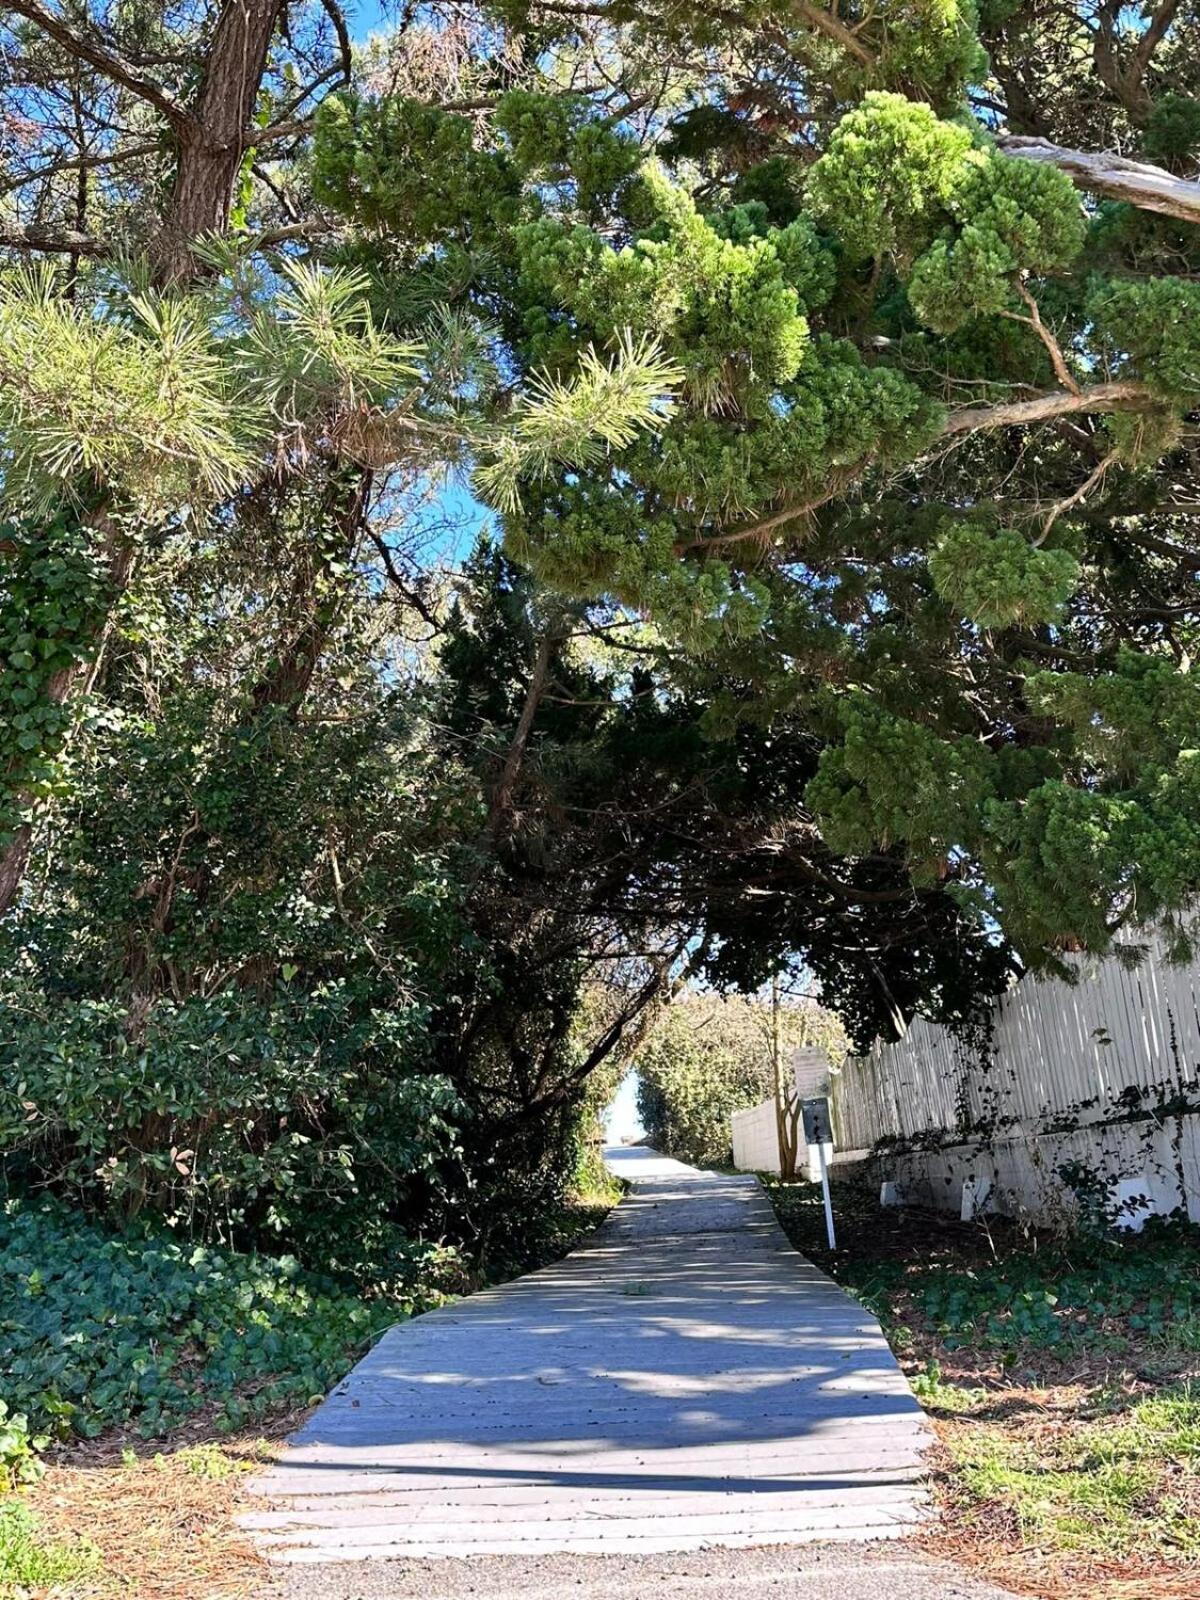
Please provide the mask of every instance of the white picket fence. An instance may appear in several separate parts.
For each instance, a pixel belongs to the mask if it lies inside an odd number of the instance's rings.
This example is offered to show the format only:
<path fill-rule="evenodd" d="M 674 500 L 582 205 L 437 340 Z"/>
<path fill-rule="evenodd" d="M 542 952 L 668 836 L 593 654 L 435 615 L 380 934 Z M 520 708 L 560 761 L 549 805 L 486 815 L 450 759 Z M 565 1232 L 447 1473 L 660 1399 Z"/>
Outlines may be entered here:
<path fill-rule="evenodd" d="M 901 1041 L 848 1060 L 832 1081 L 833 1114 L 839 1149 L 868 1149 L 899 1138 L 908 1148 L 883 1159 L 896 1198 L 956 1210 L 987 1207 L 1044 1221 L 1072 1206 L 1079 1183 L 1064 1183 L 1062 1167 L 1090 1171 L 1135 1218 L 1183 1207 L 1200 1221 L 1200 1118 L 1186 1108 L 1200 1104 L 1200 965 L 1172 965 L 1157 938 L 1133 968 L 1116 959 L 1071 958 L 1077 982 L 1027 977 L 997 1003 L 991 1060 L 981 1065 L 945 1030 L 918 1018 Z"/>

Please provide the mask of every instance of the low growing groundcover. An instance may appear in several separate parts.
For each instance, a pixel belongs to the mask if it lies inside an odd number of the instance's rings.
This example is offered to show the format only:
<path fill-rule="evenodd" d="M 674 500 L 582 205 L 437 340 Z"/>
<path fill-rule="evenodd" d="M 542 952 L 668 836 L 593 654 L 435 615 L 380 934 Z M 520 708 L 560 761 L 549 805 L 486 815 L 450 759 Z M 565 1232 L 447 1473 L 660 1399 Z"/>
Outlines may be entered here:
<path fill-rule="evenodd" d="M 792 1242 L 873 1310 L 937 1429 L 942 1446 L 937 1480 L 943 1523 L 928 1539 L 941 1553 L 978 1566 L 1016 1592 L 1056 1600 L 1153 1600 L 1200 1595 L 1200 1230 L 1181 1221 L 1152 1222 L 1140 1236 L 1058 1238 L 1024 1232 L 1004 1222 L 966 1225 L 945 1216 L 880 1208 L 869 1187 L 847 1182 L 834 1187 L 839 1249 L 828 1251 L 819 1187 L 767 1181 L 778 1215 Z"/>
<path fill-rule="evenodd" d="M 28 1416 L 30 1429 L 58 1438 L 95 1436 L 110 1428 L 125 1428 L 147 1437 L 161 1436 L 201 1412 L 215 1415 L 217 1426 L 232 1430 L 275 1409 L 320 1397 L 382 1330 L 409 1309 L 392 1300 L 372 1300 L 302 1269 L 295 1261 L 189 1243 L 158 1227 L 114 1233 L 53 1202 L 9 1201 L 0 1212 L 0 1390 L 10 1410 Z"/>

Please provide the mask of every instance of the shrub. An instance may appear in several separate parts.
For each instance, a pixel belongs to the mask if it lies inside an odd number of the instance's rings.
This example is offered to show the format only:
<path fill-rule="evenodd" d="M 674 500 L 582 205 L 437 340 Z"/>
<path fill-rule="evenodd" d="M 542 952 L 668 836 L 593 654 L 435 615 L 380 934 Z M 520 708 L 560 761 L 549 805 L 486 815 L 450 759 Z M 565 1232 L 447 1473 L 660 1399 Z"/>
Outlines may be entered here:
<path fill-rule="evenodd" d="M 191 1237 L 234 1243 L 283 1241 L 318 1265 L 386 1281 L 409 1276 L 422 1248 L 387 1223 L 388 1205 L 403 1210 L 408 1184 L 425 1185 L 454 1147 L 459 1100 L 445 1078 L 411 1071 L 412 1040 L 424 1030 L 420 1011 L 365 1012 L 341 983 L 293 992 L 285 982 L 265 998 L 238 992 L 155 1002 L 136 1038 L 130 1038 L 128 1009 L 121 1001 L 65 996 L 11 977 L 0 992 L 0 1148 L 11 1172 L 80 1196 L 125 1221 L 151 1210 Z M 315 1218 L 325 1237 L 308 1251 Z"/>
<path fill-rule="evenodd" d="M 639 1076 L 638 1107 L 650 1143 L 665 1153 L 700 1166 L 726 1163 L 731 1157 L 730 1113 L 762 1102 L 774 1093 L 771 1007 L 753 1000 L 692 994 L 668 1008 L 638 1052 L 634 1063 Z M 845 1049 L 836 1020 L 816 1007 L 787 1006 L 779 1009 L 780 1048 L 785 1069 L 792 1050 L 805 1043 L 821 1043 L 837 1056 Z"/>

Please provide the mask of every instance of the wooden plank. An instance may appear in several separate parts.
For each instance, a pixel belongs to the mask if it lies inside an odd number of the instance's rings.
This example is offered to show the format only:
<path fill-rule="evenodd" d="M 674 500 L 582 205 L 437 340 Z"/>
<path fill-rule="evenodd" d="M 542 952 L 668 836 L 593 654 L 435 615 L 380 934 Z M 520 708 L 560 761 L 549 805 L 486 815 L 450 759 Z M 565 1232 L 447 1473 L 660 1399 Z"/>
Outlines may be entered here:
<path fill-rule="evenodd" d="M 362 1559 L 373 1555 L 696 1549 L 708 1544 L 780 1543 L 830 1536 L 885 1537 L 921 1516 L 920 1465 L 932 1435 L 873 1318 L 788 1247 L 755 1180 L 695 1172 L 639 1152 L 633 1190 L 592 1242 L 559 1265 L 394 1328 L 319 1408 L 279 1461 L 254 1484 L 261 1507 L 242 1519 L 274 1560 Z"/>

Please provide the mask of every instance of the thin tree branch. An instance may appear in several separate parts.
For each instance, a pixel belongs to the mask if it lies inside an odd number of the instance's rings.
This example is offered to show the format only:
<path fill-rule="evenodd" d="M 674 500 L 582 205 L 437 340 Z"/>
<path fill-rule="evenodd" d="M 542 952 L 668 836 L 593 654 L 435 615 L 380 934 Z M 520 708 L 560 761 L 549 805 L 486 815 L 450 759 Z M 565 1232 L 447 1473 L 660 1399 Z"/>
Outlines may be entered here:
<path fill-rule="evenodd" d="M 113 165 L 158 152 L 161 148 L 160 141 L 152 141 L 109 152 L 98 152 L 51 161 L 29 172 L 9 179 L 0 186 L 0 192 L 11 192 L 28 185 L 63 173 Z"/>
<path fill-rule="evenodd" d="M 1035 546 L 1043 544 L 1059 518 L 1074 506 L 1080 503 L 1103 478 L 1119 454 L 1115 449 L 1104 457 L 1075 492 L 1055 504 L 1051 509 L 1037 538 L 1032 541 Z"/>
<path fill-rule="evenodd" d="M 347 86 L 351 81 L 353 64 L 351 40 L 345 16 L 337 0 L 321 0 L 321 4 L 332 24 L 338 41 L 342 81 Z"/>
<path fill-rule="evenodd" d="M 405 577 L 396 566 L 393 555 L 382 535 L 376 530 L 368 526 L 366 530 L 369 539 L 377 551 L 389 581 L 406 603 L 412 606 L 435 635 L 445 632 L 444 626 L 421 594 Z"/>
<path fill-rule="evenodd" d="M 1158 8 L 1145 31 L 1141 35 L 1133 54 L 1134 69 L 1139 83 L 1144 75 L 1156 50 L 1173 22 L 1181 0 L 1163 0 L 1163 4 Z"/>
<path fill-rule="evenodd" d="M 243 148 L 260 147 L 265 144 L 283 139 L 303 136 L 311 132 L 314 126 L 314 117 L 282 120 L 265 128 L 253 126 L 248 127 L 243 136 Z"/>
<path fill-rule="evenodd" d="M 852 31 L 830 10 L 809 0 L 794 0 L 794 7 L 797 14 L 815 28 L 837 43 L 861 65 L 872 66 L 876 58 L 860 41 Z"/>
<path fill-rule="evenodd" d="M 1174 542 L 1138 529 L 1132 529 L 1124 525 L 1120 530 L 1121 535 L 1146 548 L 1175 560 L 1181 565 L 1194 572 L 1200 572 L 1200 552 L 1190 551 Z"/>
<path fill-rule="evenodd" d="M 549 627 L 540 639 L 521 714 L 490 804 L 490 822 L 493 835 L 498 835 L 506 819 L 531 735 L 538 707 L 547 687 L 552 659 L 560 640 Z"/>
<path fill-rule="evenodd" d="M 807 515 L 833 499 L 864 470 L 869 463 L 863 460 L 852 469 L 831 475 L 824 490 L 817 494 L 798 501 L 790 501 L 778 510 L 765 517 L 736 528 L 675 545 L 675 554 L 682 554 L 700 550 L 710 550 L 748 541 L 758 541 L 765 547 L 768 535 L 782 525 Z"/>
<path fill-rule="evenodd" d="M 111 254 L 112 246 L 102 238 L 68 229 L 46 229 L 33 224 L 22 227 L 0 227 L 0 247 L 25 252 L 65 253 L 96 258 L 104 258 Z"/>
<path fill-rule="evenodd" d="M 1101 413 L 1149 410 L 1157 403 L 1153 394 L 1142 383 L 1127 381 L 1096 385 L 1085 391 L 1052 391 L 1030 399 L 986 406 L 966 407 L 948 413 L 939 431 L 939 437 L 949 437 L 1003 427 L 1032 425 L 1073 413 Z M 765 547 L 769 535 L 780 526 L 800 518 L 834 499 L 867 470 L 869 459 L 831 476 L 822 492 L 798 501 L 790 501 L 769 515 L 736 528 L 675 544 L 676 555 L 717 549 L 755 540 Z"/>
<path fill-rule="evenodd" d="M 1080 388 L 1067 366 L 1062 350 L 1057 341 L 1042 320 L 1037 302 L 1024 283 L 1018 280 L 1016 284 L 1017 292 L 1030 311 L 1029 318 L 1022 318 L 1013 313 L 1002 313 L 1013 320 L 1019 320 L 1032 327 L 1048 352 L 1056 376 L 1063 387 L 1074 394 L 1080 394 Z"/>
<path fill-rule="evenodd" d="M 194 120 L 188 110 L 156 82 L 144 76 L 121 53 L 88 30 L 49 9 L 38 0 L 8 0 L 8 9 L 35 24 L 72 56 L 87 63 L 157 109 L 177 132 L 186 132 Z"/>

